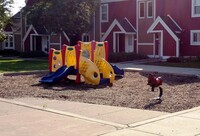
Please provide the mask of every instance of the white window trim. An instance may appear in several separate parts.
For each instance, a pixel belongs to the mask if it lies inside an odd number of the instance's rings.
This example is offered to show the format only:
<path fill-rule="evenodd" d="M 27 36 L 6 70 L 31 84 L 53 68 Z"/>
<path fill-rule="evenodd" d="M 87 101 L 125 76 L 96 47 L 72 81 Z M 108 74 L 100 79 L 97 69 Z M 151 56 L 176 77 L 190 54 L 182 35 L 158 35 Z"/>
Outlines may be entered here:
<path fill-rule="evenodd" d="M 101 41 L 102 41 L 106 40 L 104 39 L 103 38 L 106 33 L 105 32 L 101 32 L 100 37 Z"/>
<path fill-rule="evenodd" d="M 191 8 L 192 12 L 191 10 L 192 15 L 190 16 L 195 17 L 200 17 L 200 14 L 195 14 L 194 11 L 194 0 L 192 0 L 192 2 L 191 6 L 193 6 Z"/>
<path fill-rule="evenodd" d="M 102 4 L 100 10 L 100 18 L 101 22 L 108 22 L 109 18 L 109 14 L 108 16 L 109 12 L 108 4 Z M 105 20 L 102 19 L 102 6 L 106 6 L 107 10 L 107 19 Z"/>
<path fill-rule="evenodd" d="M 152 1 L 148 1 L 147 4 L 147 10 L 146 13 L 147 11 L 146 15 L 147 13 L 147 18 L 153 18 L 153 3 Z M 151 3 L 152 5 L 152 16 L 149 16 L 149 3 Z"/>
<path fill-rule="evenodd" d="M 15 37 L 13 33 L 6 33 L 5 32 L 6 36 L 11 35 L 13 36 L 13 47 L 10 47 L 10 39 L 9 42 L 9 46 L 7 47 L 5 46 L 6 42 L 4 40 L 3 44 L 4 44 L 3 48 L 6 49 L 15 49 L 15 44 L 14 39 Z"/>
<path fill-rule="evenodd" d="M 145 7 L 145 2 L 141 2 L 140 0 L 139 5 L 139 9 L 138 16 L 139 14 L 139 19 L 144 19 L 145 17 L 145 12 L 146 14 Z M 144 5 L 144 17 L 141 17 L 140 12 L 140 4 L 143 3 Z"/>
<path fill-rule="evenodd" d="M 200 41 L 198 42 L 194 42 L 193 39 L 193 34 L 196 33 L 200 33 L 200 30 L 191 30 L 190 33 L 190 44 L 194 46 L 200 46 Z"/>
<path fill-rule="evenodd" d="M 81 41 L 88 42 L 90 41 L 90 34 L 88 33 L 83 33 L 81 39 L 83 40 Z M 84 37 L 87 36 L 88 36 L 88 41 L 84 41 Z"/>

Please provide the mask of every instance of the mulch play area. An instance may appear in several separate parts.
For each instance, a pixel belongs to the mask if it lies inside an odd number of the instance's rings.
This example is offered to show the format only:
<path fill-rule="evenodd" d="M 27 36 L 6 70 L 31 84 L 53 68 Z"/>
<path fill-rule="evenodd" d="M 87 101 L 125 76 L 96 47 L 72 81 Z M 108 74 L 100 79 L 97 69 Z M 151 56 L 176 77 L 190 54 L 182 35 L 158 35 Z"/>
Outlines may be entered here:
<path fill-rule="evenodd" d="M 148 73 L 130 72 L 125 72 L 124 78 L 117 78 L 113 85 L 103 85 L 95 86 L 83 84 L 75 84 L 74 81 L 70 81 L 68 80 L 64 82 L 55 84 L 40 84 L 38 81 L 48 73 L 42 72 L 35 74 L 26 74 L 28 75 L 20 74 L 14 75 L 0 76 L 0 98 L 8 98 L 10 99 L 18 97 L 36 97 L 53 99 L 62 100 L 75 101 L 89 103 L 97 104 L 118 106 L 131 108 L 153 110 L 158 111 L 169 112 L 171 113 L 188 109 L 195 107 L 200 106 L 200 81 L 197 77 L 187 76 L 180 76 L 174 75 L 153 73 L 158 76 L 162 76 L 163 80 L 163 84 L 162 87 L 164 91 L 162 101 L 152 99 L 158 96 L 159 92 L 156 88 L 155 92 L 151 92 L 151 88 L 147 84 L 147 77 Z"/>

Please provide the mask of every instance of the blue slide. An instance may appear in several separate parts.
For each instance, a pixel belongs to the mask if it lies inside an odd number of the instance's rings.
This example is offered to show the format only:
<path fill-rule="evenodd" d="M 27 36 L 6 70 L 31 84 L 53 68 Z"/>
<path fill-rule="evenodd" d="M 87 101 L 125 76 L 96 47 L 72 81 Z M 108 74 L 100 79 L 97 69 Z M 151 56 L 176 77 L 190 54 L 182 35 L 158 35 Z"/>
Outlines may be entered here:
<path fill-rule="evenodd" d="M 124 76 L 124 70 L 119 68 L 115 65 L 112 65 L 111 63 L 112 69 L 113 67 L 114 73 L 118 76 Z"/>
<path fill-rule="evenodd" d="M 65 78 L 65 77 L 69 75 L 72 75 L 77 72 L 76 71 L 74 68 L 74 66 L 70 66 L 68 69 L 66 66 L 63 66 L 59 68 L 56 72 L 51 74 L 51 75 L 43 77 L 39 82 L 44 83 L 52 83 L 60 81 Z"/>

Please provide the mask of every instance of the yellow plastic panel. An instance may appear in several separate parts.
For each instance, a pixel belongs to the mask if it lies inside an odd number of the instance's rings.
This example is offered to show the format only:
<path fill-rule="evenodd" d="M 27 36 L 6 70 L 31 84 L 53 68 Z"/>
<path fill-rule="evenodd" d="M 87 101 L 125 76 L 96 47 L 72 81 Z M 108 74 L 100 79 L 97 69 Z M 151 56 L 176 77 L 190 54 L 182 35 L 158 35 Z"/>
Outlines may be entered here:
<path fill-rule="evenodd" d="M 94 54 L 94 58 L 104 58 L 105 60 L 105 47 L 104 42 L 98 42 L 97 41 L 95 50 Z"/>
<path fill-rule="evenodd" d="M 81 42 L 81 44 L 82 56 L 87 58 L 91 60 L 91 48 L 92 50 L 91 46 L 91 42 Z"/>
<path fill-rule="evenodd" d="M 52 60 L 52 72 L 56 72 L 62 65 L 62 55 L 61 50 L 55 50 L 53 51 Z"/>
<path fill-rule="evenodd" d="M 96 65 L 90 60 L 82 56 L 80 58 L 80 63 L 79 72 L 85 79 L 85 83 L 91 84 L 94 85 L 98 85 L 100 82 L 100 76 L 99 71 Z"/>
<path fill-rule="evenodd" d="M 76 57 L 75 46 L 67 46 L 66 52 L 65 55 L 65 63 L 67 66 L 68 67 L 72 66 L 76 66 Z"/>

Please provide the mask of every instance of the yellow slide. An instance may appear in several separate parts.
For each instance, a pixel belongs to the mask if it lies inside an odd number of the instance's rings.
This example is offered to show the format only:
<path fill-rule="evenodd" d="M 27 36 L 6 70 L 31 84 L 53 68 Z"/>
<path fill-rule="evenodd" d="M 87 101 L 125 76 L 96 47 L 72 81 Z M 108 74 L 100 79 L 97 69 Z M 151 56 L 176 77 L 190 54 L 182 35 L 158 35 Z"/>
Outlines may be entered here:
<path fill-rule="evenodd" d="M 111 65 L 103 58 L 98 57 L 98 58 L 95 59 L 95 63 L 98 68 L 100 72 L 101 74 L 102 72 L 103 78 L 107 78 L 110 79 L 110 83 L 113 83 L 115 78 L 114 70 L 113 69 Z"/>
<path fill-rule="evenodd" d="M 99 85 L 100 81 L 100 75 L 99 71 L 97 67 L 91 60 L 86 58 L 86 57 L 81 56 L 80 58 L 79 69 L 79 73 L 84 77 L 85 81 L 85 83 L 95 85 Z"/>
<path fill-rule="evenodd" d="M 105 78 L 110 80 L 110 83 L 113 83 L 115 78 L 115 74 L 112 66 L 105 60 L 106 56 L 105 50 L 105 46 L 104 42 L 97 42 L 96 44 L 96 48 L 94 54 L 94 62 L 98 68 L 104 79 Z"/>
<path fill-rule="evenodd" d="M 105 80 L 104 83 L 113 83 L 114 79 L 115 79 L 115 75 L 112 67 L 102 56 L 98 55 L 96 55 L 95 59 L 95 63 L 90 60 L 90 57 L 86 58 L 88 57 L 82 56 L 84 55 L 83 52 L 85 50 L 82 50 L 79 63 L 79 73 L 84 77 L 85 81 L 85 83 L 94 85 L 98 85 L 102 83 L 100 82 L 103 82 L 103 79 L 110 79 L 108 80 L 110 81 Z M 76 67 L 76 58 L 75 47 L 73 46 L 66 46 L 65 55 L 65 62 L 64 62 L 67 67 L 74 66 Z M 100 53 L 103 51 L 99 50 L 99 51 L 95 53 Z M 102 78 L 103 78 L 102 80 L 101 77 L 102 74 Z M 89 54 L 90 56 L 90 53 Z M 101 75 L 100 74 L 101 72 Z"/>

